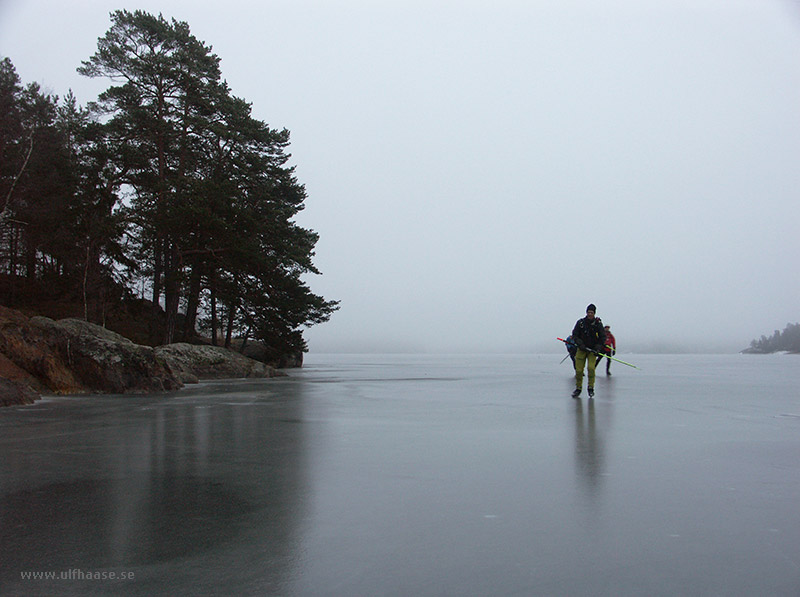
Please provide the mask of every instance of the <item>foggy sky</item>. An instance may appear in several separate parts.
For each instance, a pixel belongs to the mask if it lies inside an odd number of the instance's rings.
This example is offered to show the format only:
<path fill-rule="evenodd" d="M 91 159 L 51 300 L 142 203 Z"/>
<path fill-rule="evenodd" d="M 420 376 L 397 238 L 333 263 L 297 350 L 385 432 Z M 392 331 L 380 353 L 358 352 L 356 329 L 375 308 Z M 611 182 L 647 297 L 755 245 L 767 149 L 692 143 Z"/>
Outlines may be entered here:
<path fill-rule="evenodd" d="M 615 334 L 621 352 L 665 348 L 734 351 L 799 319 L 800 279 L 797 272 L 800 171 L 800 9 L 790 0 L 428 1 L 163 1 L 126 6 L 188 22 L 194 35 L 213 47 L 233 94 L 252 102 L 255 117 L 292 132 L 291 159 L 310 196 L 298 223 L 320 233 L 315 262 L 324 275 L 308 277 L 312 291 L 343 303 L 330 322 L 305 332 L 312 351 L 563 351 L 555 337 L 567 335 L 590 301 Z M 124 6 L 108 1 L 0 0 L 0 55 L 10 57 L 24 84 L 35 81 L 61 96 L 71 88 L 84 105 L 111 83 L 81 77 L 75 71 L 110 26 L 108 12 Z"/>

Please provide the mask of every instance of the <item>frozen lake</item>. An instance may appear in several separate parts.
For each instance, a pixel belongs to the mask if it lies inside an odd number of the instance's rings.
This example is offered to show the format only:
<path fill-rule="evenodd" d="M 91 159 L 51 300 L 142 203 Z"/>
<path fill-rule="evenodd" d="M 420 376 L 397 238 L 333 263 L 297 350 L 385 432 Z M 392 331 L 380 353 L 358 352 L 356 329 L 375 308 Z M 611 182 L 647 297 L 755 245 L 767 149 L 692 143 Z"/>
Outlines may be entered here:
<path fill-rule="evenodd" d="M 102 595 L 231 594 L 305 596 L 442 595 L 800 595 L 800 355 L 617 355 L 641 367 L 637 371 L 614 362 L 610 378 L 599 372 L 595 400 L 572 400 L 571 364 L 559 355 L 308 355 L 305 367 L 282 379 L 204 383 L 167 395 L 49 398 L 32 406 L 0 409 L 0 595 Z"/>

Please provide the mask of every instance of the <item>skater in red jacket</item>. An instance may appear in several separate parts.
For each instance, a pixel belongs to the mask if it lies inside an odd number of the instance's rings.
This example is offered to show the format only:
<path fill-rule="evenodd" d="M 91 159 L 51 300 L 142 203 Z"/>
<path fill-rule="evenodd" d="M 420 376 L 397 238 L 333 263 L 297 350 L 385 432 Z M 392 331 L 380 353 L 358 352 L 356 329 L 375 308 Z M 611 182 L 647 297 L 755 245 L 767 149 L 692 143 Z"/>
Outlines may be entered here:
<path fill-rule="evenodd" d="M 610 331 L 610 326 L 606 325 L 604 326 L 605 338 L 605 355 L 614 356 L 616 352 L 616 343 L 614 335 Z M 607 375 L 611 375 L 610 368 L 611 359 L 606 358 L 606 371 Z M 597 364 L 602 360 L 602 355 L 598 355 Z"/>

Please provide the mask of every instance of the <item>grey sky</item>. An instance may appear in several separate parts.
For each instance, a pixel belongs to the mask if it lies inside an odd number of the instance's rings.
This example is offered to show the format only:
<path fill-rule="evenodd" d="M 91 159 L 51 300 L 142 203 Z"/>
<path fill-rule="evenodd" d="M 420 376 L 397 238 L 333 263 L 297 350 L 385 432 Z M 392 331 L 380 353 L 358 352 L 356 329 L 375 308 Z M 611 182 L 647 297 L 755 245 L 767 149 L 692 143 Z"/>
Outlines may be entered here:
<path fill-rule="evenodd" d="M 554 337 L 567 335 L 590 301 L 616 334 L 622 351 L 680 343 L 694 349 L 739 350 L 757 337 L 799 320 L 800 278 L 797 265 L 800 176 L 800 9 L 790 0 L 660 0 L 330 1 L 265 0 L 216 2 L 166 0 L 128 5 L 188 22 L 195 36 L 213 46 L 233 93 L 252 102 L 255 116 L 292 133 L 293 163 L 310 196 L 298 222 L 319 232 L 316 261 L 324 276 L 309 279 L 313 291 L 343 303 L 330 322 L 306 332 L 312 350 L 561 351 Z M 25 84 L 34 81 L 61 95 L 71 87 L 84 105 L 109 83 L 82 78 L 75 71 L 110 25 L 108 13 L 121 5 L 100 0 L 65 4 L 54 0 L 0 0 L 0 54 L 11 58 Z"/>

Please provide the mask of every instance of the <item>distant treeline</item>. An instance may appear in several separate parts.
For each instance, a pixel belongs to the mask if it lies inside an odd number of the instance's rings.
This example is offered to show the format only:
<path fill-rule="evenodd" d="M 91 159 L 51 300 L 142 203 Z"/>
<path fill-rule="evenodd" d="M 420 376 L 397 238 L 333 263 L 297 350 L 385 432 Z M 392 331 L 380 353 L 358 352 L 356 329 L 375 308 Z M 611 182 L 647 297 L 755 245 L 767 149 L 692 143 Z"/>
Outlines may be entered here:
<path fill-rule="evenodd" d="M 282 354 L 306 349 L 300 328 L 327 321 L 338 305 L 312 293 L 301 276 L 318 272 L 312 261 L 318 234 L 297 225 L 292 218 L 303 209 L 307 193 L 288 164 L 289 131 L 273 129 L 252 116 L 250 103 L 233 95 L 220 74 L 220 59 L 190 33 L 188 24 L 138 11 L 115 11 L 110 29 L 98 42 L 97 51 L 77 69 L 81 75 L 109 79 L 110 86 L 85 108 L 78 105 L 71 91 L 63 98 L 45 93 L 36 83 L 23 86 L 10 59 L 0 61 L 0 300 L 9 306 L 34 283 L 54 296 L 77 300 L 86 319 L 102 324 L 111 304 L 146 297 L 151 305 L 153 321 L 159 320 L 157 344 L 189 338 L 200 328 L 213 338 L 257 337 Z"/>
<path fill-rule="evenodd" d="M 748 348 L 744 352 L 748 353 L 763 354 L 783 351 L 796 352 L 800 352 L 800 323 L 788 324 L 782 332 L 777 329 L 771 337 L 762 336 L 760 340 L 753 340 Z"/>

